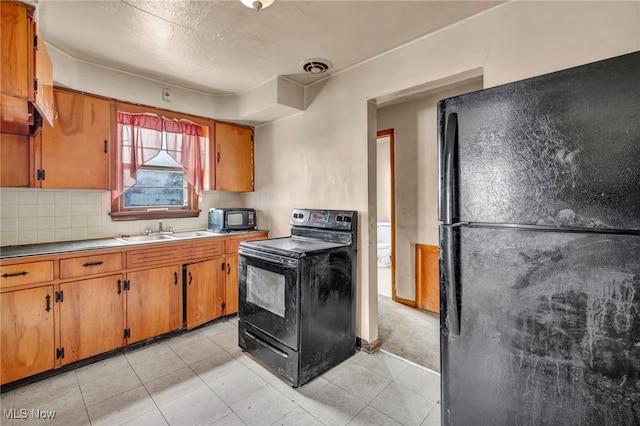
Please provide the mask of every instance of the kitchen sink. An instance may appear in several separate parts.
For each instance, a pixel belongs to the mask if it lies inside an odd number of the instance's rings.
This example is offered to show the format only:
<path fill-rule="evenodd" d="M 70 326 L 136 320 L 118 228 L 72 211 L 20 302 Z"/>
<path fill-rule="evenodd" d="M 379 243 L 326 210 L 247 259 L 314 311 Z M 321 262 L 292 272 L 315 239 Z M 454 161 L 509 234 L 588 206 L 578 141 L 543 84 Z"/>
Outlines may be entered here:
<path fill-rule="evenodd" d="M 190 230 L 188 231 L 179 231 L 171 233 L 134 235 L 132 236 L 124 235 L 126 236 L 115 237 L 116 240 L 126 243 L 131 244 L 149 243 L 163 241 L 182 239 L 188 239 L 208 237 L 216 235 L 215 233 L 205 230 Z"/>
<path fill-rule="evenodd" d="M 114 238 L 122 242 L 131 244 L 148 243 L 155 242 L 163 240 L 171 240 L 175 239 L 174 237 L 169 235 L 163 234 L 153 234 L 151 235 L 142 235 L 126 236 L 116 237 Z"/>
<path fill-rule="evenodd" d="M 213 233 L 205 230 L 195 230 L 193 231 L 182 231 L 174 232 L 174 233 L 170 235 L 175 238 L 181 239 L 182 238 L 190 238 L 209 237 L 214 235 Z"/>

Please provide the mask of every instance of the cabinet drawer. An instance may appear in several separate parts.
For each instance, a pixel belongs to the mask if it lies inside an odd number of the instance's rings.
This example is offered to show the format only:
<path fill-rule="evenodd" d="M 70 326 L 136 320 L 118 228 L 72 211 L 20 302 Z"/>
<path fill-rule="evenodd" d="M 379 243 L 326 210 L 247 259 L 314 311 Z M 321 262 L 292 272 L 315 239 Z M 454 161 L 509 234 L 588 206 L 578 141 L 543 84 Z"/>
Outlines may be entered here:
<path fill-rule="evenodd" d="M 126 258 L 127 268 L 134 268 L 142 266 L 146 266 L 176 262 L 181 261 L 181 255 L 180 250 L 174 243 L 161 243 L 159 248 L 134 250 L 127 252 Z"/>
<path fill-rule="evenodd" d="M 110 254 L 94 255 L 68 259 L 62 259 L 60 262 L 60 278 L 65 279 L 63 278 L 79 277 L 104 273 L 119 271 L 123 268 L 123 261 L 121 253 L 112 253 Z"/>
<path fill-rule="evenodd" d="M 0 266 L 0 287 L 5 288 L 23 285 L 50 281 L 54 279 L 53 266 L 53 261 L 42 261 L 40 262 L 35 262 L 4 266 L 6 265 Z"/>
<path fill-rule="evenodd" d="M 183 257 L 187 260 L 199 258 L 211 258 L 219 256 L 223 254 L 223 241 L 216 239 L 202 239 L 187 245 L 183 247 Z"/>

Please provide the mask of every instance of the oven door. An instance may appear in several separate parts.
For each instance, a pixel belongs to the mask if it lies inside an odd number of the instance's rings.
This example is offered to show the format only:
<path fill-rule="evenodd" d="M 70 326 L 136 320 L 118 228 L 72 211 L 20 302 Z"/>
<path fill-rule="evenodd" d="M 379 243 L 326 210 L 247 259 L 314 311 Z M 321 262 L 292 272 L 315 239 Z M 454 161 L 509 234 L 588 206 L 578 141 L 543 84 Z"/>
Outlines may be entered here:
<path fill-rule="evenodd" d="M 241 247 L 239 251 L 239 318 L 260 330 L 294 350 L 298 350 L 299 295 L 298 280 L 298 259 L 257 251 Z"/>

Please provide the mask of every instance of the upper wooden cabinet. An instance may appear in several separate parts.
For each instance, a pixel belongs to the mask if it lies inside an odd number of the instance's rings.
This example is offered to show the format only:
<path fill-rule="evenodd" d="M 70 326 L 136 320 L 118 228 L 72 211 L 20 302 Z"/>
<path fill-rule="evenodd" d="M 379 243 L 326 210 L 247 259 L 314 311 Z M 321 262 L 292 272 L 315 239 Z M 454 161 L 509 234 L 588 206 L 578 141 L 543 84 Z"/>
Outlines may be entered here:
<path fill-rule="evenodd" d="M 1 73 L 2 109 L 2 133 L 27 134 L 32 133 L 40 127 L 42 119 L 51 126 L 53 122 L 53 69 L 51 61 L 43 41 L 39 34 L 34 18 L 34 8 L 24 4 L 5 1 L 1 1 L 1 34 L 2 60 L 0 64 Z M 26 116 L 29 126 L 24 126 Z"/>
<path fill-rule="evenodd" d="M 32 169 L 31 164 L 31 147 L 30 138 L 27 136 L 12 134 L 0 133 L 0 187 L 30 187 Z"/>
<path fill-rule="evenodd" d="M 54 98 L 56 117 L 53 127 L 44 127 L 41 136 L 41 165 L 38 170 L 37 175 L 41 188 L 70 189 L 110 189 L 110 174 L 111 126 L 111 101 L 79 93 L 58 89 L 54 89 Z"/>
<path fill-rule="evenodd" d="M 215 148 L 212 152 L 211 165 L 215 171 L 212 175 L 211 189 L 222 191 L 249 192 L 254 191 L 254 147 L 253 136 L 254 132 L 252 128 L 217 121 L 214 125 L 214 142 Z"/>
<path fill-rule="evenodd" d="M 26 99 L 30 97 L 28 81 L 30 64 L 30 45 L 29 41 L 32 30 L 30 26 L 31 19 L 27 15 L 27 8 L 22 5 L 6 1 L 1 1 L 1 40 L 2 52 L 1 73 L 2 93 Z"/>
<path fill-rule="evenodd" d="M 35 69 L 33 100 L 34 104 L 46 122 L 53 127 L 54 111 L 53 80 L 53 66 L 44 42 L 37 28 L 34 23 L 35 43 L 34 41 Z"/>

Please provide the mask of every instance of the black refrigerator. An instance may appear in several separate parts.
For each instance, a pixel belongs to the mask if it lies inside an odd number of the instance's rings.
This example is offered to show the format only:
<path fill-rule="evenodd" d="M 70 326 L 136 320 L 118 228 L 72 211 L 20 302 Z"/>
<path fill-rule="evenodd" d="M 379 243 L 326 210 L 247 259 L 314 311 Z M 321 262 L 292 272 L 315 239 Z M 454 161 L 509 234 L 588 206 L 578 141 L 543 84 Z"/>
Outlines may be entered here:
<path fill-rule="evenodd" d="M 640 52 L 629 54 L 448 99 L 439 102 L 439 139 L 440 219 L 442 424 L 464 426 L 471 425 L 640 425 Z"/>

